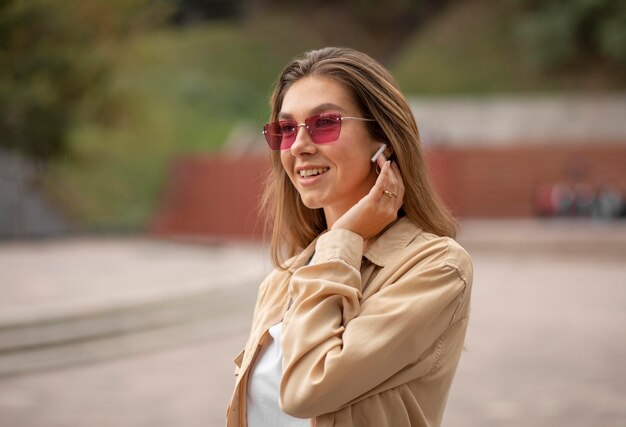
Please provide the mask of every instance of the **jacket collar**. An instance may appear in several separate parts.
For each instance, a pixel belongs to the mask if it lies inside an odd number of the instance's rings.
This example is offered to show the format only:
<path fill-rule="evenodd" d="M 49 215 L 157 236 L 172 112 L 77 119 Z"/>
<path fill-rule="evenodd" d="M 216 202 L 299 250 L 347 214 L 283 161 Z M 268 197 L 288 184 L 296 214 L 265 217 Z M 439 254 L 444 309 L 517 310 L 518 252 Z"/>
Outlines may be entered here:
<path fill-rule="evenodd" d="M 389 227 L 386 231 L 371 244 L 364 254 L 367 259 L 378 266 L 383 267 L 395 258 L 398 252 L 403 249 L 421 233 L 422 229 L 415 224 L 407 217 L 403 216 Z"/>
<path fill-rule="evenodd" d="M 422 229 L 415 224 L 407 217 L 403 216 L 387 228 L 364 253 L 364 257 L 378 266 L 383 267 L 394 259 L 398 251 L 406 247 L 418 235 L 422 232 Z M 309 263 L 314 252 L 317 238 L 310 243 L 308 247 L 293 259 L 289 271 L 293 273 L 299 268 Z"/>

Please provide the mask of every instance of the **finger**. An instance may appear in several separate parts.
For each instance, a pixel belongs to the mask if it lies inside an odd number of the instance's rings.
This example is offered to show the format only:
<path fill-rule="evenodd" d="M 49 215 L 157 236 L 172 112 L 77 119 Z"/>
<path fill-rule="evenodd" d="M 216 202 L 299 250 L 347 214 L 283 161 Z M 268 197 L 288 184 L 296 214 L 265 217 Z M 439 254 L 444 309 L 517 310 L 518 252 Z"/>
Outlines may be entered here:
<path fill-rule="evenodd" d="M 402 176 L 398 166 L 396 162 L 392 162 L 391 167 L 392 165 L 393 176 L 394 182 L 396 186 L 396 188 L 404 194 L 404 188 L 405 188 Z"/>
<path fill-rule="evenodd" d="M 397 193 L 401 179 L 398 168 L 394 166 L 395 162 L 389 161 L 389 165 L 390 165 L 388 173 L 386 186 L 383 190 L 393 191 Z"/>
<path fill-rule="evenodd" d="M 383 192 L 386 188 L 388 184 L 389 177 L 391 166 L 389 161 L 385 161 L 381 167 L 381 171 L 374 185 L 370 191 L 370 193 L 374 196 L 377 201 L 384 194 Z"/>
<path fill-rule="evenodd" d="M 399 185 L 399 181 L 395 176 L 391 165 L 390 163 L 387 175 L 387 179 L 386 183 L 382 188 L 382 193 L 389 198 L 393 205 L 397 204 L 395 202 L 397 198 L 403 197 L 399 194 L 399 190 L 402 187 Z"/>
<path fill-rule="evenodd" d="M 387 185 L 388 183 L 388 188 L 386 189 L 393 191 L 397 191 L 399 179 L 399 176 L 393 166 L 395 162 L 391 162 L 390 167 L 388 180 Z"/>
<path fill-rule="evenodd" d="M 377 157 L 376 161 L 378 165 L 381 169 L 382 171 L 382 168 L 387 160 L 383 152 Z"/>
<path fill-rule="evenodd" d="M 398 166 L 396 162 L 392 162 L 391 169 L 392 173 L 390 174 L 393 178 L 393 188 L 397 195 L 397 207 L 398 209 L 402 206 L 404 198 L 405 192 L 405 188 L 401 173 Z"/>

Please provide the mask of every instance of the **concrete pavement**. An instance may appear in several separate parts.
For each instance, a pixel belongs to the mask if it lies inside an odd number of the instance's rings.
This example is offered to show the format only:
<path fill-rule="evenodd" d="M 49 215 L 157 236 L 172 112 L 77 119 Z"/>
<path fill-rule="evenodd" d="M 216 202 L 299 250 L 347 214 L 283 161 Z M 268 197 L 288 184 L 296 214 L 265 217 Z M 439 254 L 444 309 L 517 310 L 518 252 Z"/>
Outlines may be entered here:
<path fill-rule="evenodd" d="M 3 296 L 0 302 L 0 376 L 41 369 L 60 367 L 157 348 L 171 342 L 178 345 L 185 341 L 202 340 L 204 336 L 201 328 L 189 327 L 219 317 L 244 300 L 252 298 L 249 291 L 271 267 L 263 248 L 252 244 L 193 245 L 139 238 L 131 239 L 77 239 L 14 243 L 0 246 L 0 290 Z"/>
<path fill-rule="evenodd" d="M 7 369 L 0 379 L 0 425 L 36 427 L 111 426 L 223 426 L 224 408 L 233 386 L 232 360 L 246 340 L 257 285 L 270 268 L 265 249 L 251 244 L 199 245 L 139 239 L 73 239 L 57 241 L 4 243 L 0 245 L 0 345 L 0 365 Z M 467 221 L 459 240 L 471 251 L 475 266 L 473 306 L 466 347 L 449 401 L 443 426 L 623 426 L 626 415 L 626 345 L 623 339 L 626 319 L 626 225 L 572 221 L 549 223 L 518 221 L 497 222 Z M 17 332 L 20 327 L 30 331 L 28 338 Z M 47 345 L 35 345 L 42 338 L 48 338 Z"/>

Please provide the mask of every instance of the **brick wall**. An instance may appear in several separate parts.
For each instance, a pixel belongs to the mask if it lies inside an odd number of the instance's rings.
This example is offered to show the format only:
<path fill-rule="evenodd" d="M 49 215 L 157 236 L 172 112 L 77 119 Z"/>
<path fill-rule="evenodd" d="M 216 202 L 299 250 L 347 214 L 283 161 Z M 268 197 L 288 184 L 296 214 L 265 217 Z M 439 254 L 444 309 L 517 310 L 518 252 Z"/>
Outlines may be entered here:
<path fill-rule="evenodd" d="M 572 186 L 584 181 L 596 188 L 609 183 L 618 186 L 623 193 L 626 189 L 626 146 L 612 145 L 597 146 L 589 145 L 581 146 L 553 145 L 537 145 L 527 146 L 517 145 L 496 148 L 484 147 L 476 147 L 430 150 L 431 175 L 442 195 L 458 216 L 465 217 L 526 217 L 535 215 L 534 201 L 541 186 L 564 182 Z"/>
<path fill-rule="evenodd" d="M 268 165 L 267 156 L 243 157 L 222 157 L 210 155 L 194 155 L 175 159 L 172 163 L 163 196 L 161 206 L 154 220 L 152 229 L 156 234 L 197 235 L 204 235 L 222 237 L 259 238 L 263 231 L 263 224 L 258 218 L 257 206 Z"/>
<path fill-rule="evenodd" d="M 626 191 L 626 145 L 615 144 L 574 146 L 562 144 L 524 146 L 520 144 L 501 147 L 432 148 L 428 150 L 428 161 L 431 175 L 438 190 L 458 217 L 527 217 L 535 215 L 534 199 L 540 186 L 564 182 L 574 185 L 578 182 L 587 182 L 594 186 L 611 183 Z M 153 231 L 159 234 L 187 234 L 247 238 L 259 238 L 264 227 L 258 219 L 257 205 L 268 164 L 266 156 L 239 157 L 195 155 L 177 159 L 173 161 L 162 199 L 161 207 L 154 220 Z"/>

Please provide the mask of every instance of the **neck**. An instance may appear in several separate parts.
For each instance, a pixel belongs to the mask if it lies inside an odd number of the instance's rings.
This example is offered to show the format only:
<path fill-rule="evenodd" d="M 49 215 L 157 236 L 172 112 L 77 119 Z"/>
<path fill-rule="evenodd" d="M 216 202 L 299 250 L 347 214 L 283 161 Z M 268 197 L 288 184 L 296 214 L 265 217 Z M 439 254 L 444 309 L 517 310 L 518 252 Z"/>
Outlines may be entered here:
<path fill-rule="evenodd" d="M 326 222 L 327 228 L 329 230 L 331 229 L 334 224 L 341 215 L 342 214 L 338 214 L 331 209 L 329 208 L 324 208 L 324 214 Z"/>
<path fill-rule="evenodd" d="M 324 213 L 328 230 L 330 230 L 338 219 L 346 213 L 352 206 L 341 207 L 333 206 L 328 206 L 323 208 Z"/>

